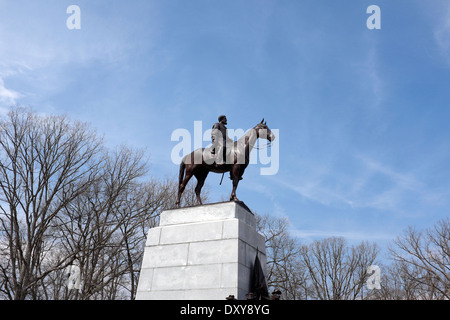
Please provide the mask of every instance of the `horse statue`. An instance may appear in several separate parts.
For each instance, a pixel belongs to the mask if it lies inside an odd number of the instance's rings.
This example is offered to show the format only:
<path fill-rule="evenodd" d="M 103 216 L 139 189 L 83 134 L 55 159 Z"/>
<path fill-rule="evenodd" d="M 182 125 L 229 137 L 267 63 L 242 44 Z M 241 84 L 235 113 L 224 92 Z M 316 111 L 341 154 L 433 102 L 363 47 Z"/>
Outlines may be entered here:
<path fill-rule="evenodd" d="M 271 142 L 275 139 L 275 135 L 271 131 L 263 120 L 254 127 L 246 132 L 240 139 L 236 141 L 229 147 L 227 147 L 226 161 L 222 164 L 215 163 L 215 159 L 211 152 L 211 148 L 200 148 L 185 156 L 180 163 L 179 176 L 179 185 L 176 206 L 178 208 L 180 204 L 181 196 L 185 188 L 192 176 L 196 176 L 197 182 L 195 190 L 198 205 L 202 205 L 200 193 L 209 172 L 221 173 L 230 172 L 230 176 L 233 186 L 232 192 L 230 197 L 230 201 L 239 201 L 236 195 L 236 190 L 239 182 L 242 178 L 243 174 L 249 163 L 249 156 L 258 138 L 264 138 Z"/>

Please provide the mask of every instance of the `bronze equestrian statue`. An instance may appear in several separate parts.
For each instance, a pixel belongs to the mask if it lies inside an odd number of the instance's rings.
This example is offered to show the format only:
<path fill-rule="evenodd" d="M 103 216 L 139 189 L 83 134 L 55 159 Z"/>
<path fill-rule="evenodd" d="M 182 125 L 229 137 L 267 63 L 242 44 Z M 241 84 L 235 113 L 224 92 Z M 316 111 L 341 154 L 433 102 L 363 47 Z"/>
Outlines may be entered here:
<path fill-rule="evenodd" d="M 202 204 L 200 193 L 209 172 L 221 173 L 230 172 L 230 176 L 233 186 L 230 201 L 239 201 L 236 195 L 236 189 L 249 163 L 249 156 L 258 138 L 264 138 L 271 142 L 275 139 L 275 135 L 271 131 L 263 120 L 254 127 L 246 132 L 240 139 L 232 143 L 230 148 L 228 143 L 225 144 L 229 147 L 223 151 L 225 157 L 220 157 L 221 149 L 220 142 L 224 142 L 228 138 L 225 130 L 225 137 L 220 133 L 220 128 L 211 135 L 216 135 L 214 139 L 216 143 L 210 148 L 200 148 L 185 156 L 181 161 L 179 173 L 179 186 L 176 207 L 179 207 L 182 193 L 192 176 L 196 176 L 197 182 L 195 190 L 198 205 Z M 216 158 L 221 158 L 226 161 L 217 163 Z M 224 119 L 226 125 L 226 120 L 221 115 L 219 122 Z M 217 143 L 217 138 L 224 139 Z"/>

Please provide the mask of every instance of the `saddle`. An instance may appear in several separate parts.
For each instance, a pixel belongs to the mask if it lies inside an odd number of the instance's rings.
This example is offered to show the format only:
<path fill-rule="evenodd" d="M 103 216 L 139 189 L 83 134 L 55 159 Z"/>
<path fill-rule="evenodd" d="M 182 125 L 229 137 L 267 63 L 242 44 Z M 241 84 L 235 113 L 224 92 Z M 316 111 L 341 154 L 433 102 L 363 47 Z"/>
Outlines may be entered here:
<path fill-rule="evenodd" d="M 204 162 L 208 164 L 212 164 L 216 163 L 217 155 L 217 153 L 212 154 L 213 148 L 209 147 L 208 147 L 204 149 L 203 154 L 203 158 Z M 233 149 L 232 147 L 228 147 L 227 149 L 226 147 L 226 158 L 225 159 L 221 159 L 222 161 L 223 162 L 219 164 L 223 164 L 227 162 L 225 161 L 231 157 L 231 153 Z"/>

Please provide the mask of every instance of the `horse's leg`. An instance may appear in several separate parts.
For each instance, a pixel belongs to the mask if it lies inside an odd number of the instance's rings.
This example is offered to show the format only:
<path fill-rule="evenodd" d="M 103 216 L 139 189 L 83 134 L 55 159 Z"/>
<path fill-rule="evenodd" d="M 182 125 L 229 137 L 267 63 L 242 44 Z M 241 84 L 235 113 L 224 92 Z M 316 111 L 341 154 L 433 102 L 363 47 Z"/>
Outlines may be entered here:
<path fill-rule="evenodd" d="M 187 185 L 193 174 L 192 171 L 193 171 L 190 166 L 186 166 L 186 169 L 185 176 L 182 182 L 179 186 L 178 195 L 177 199 L 176 206 L 179 207 L 181 199 L 182 193 L 184 192 L 185 188 Z"/>
<path fill-rule="evenodd" d="M 197 203 L 200 205 L 202 205 L 201 196 L 200 198 L 200 193 L 205 181 L 207 176 L 209 172 L 208 170 L 202 170 L 195 173 L 195 176 L 197 180 L 197 184 L 195 190 L 196 195 L 197 199 Z"/>
<path fill-rule="evenodd" d="M 236 196 L 236 191 L 238 184 L 241 179 L 240 173 L 241 174 L 240 166 L 236 165 L 234 165 L 231 170 L 230 172 L 230 176 L 232 180 L 233 186 L 232 192 L 230 197 L 230 201 L 239 201 L 239 200 Z"/>

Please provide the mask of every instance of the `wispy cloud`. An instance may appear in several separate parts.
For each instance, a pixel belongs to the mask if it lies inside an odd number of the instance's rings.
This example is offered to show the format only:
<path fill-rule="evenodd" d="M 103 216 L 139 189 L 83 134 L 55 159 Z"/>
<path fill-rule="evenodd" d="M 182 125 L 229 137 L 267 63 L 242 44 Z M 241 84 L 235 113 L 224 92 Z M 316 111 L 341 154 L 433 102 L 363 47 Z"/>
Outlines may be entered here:
<path fill-rule="evenodd" d="M 60 4 L 45 5 L 23 1 L 18 1 L 0 13 L 0 102 L 4 104 L 21 103 L 43 106 L 52 104 L 51 97 L 70 90 L 77 85 L 83 86 L 80 70 L 97 70 L 103 68 L 107 70 L 122 71 L 126 70 L 128 54 L 152 45 L 152 32 L 145 30 L 144 35 L 149 36 L 145 41 L 134 35 L 137 22 L 133 21 L 127 21 L 119 14 L 106 13 L 96 8 L 102 4 L 94 4 L 88 1 L 77 3 L 81 6 L 82 26 L 81 30 L 68 30 L 65 23 L 67 16 L 65 6 Z M 116 7 L 105 2 L 104 6 L 115 13 Z M 67 96 L 74 95 L 70 91 Z"/>
<path fill-rule="evenodd" d="M 316 172 L 306 178 L 305 175 L 297 179 L 292 179 L 292 176 L 289 180 L 279 179 L 276 181 L 283 186 L 295 192 L 299 195 L 304 198 L 327 206 L 331 205 L 340 204 L 352 205 L 354 203 L 347 198 L 345 192 L 342 192 L 342 190 L 334 189 L 327 187 L 323 180 L 327 179 L 325 174 Z M 301 181 L 299 183 L 294 183 L 293 180 Z"/>
<path fill-rule="evenodd" d="M 0 79 L 0 103 L 9 105 L 17 103 L 16 102 L 16 101 L 20 96 L 21 95 L 17 92 L 13 90 L 9 89 L 5 87 L 4 81 L 1 77 Z"/>
<path fill-rule="evenodd" d="M 306 241 L 311 241 L 323 238 L 334 237 L 343 237 L 346 239 L 353 241 L 375 241 L 386 240 L 388 241 L 393 239 L 396 235 L 385 233 L 372 233 L 352 231 L 344 231 L 322 230 L 310 230 L 292 229 L 291 232 L 293 236 Z"/>
<path fill-rule="evenodd" d="M 376 48 L 374 44 L 372 44 L 369 49 L 366 57 L 364 62 L 363 60 L 363 78 L 365 75 L 365 80 L 361 83 L 365 83 L 369 86 L 368 90 L 372 97 L 374 97 L 370 100 L 374 102 L 369 106 L 377 110 L 381 105 L 384 100 L 385 96 L 385 83 L 386 79 L 383 79 L 380 74 L 380 66 L 378 62 L 377 52 Z"/>
<path fill-rule="evenodd" d="M 442 195 L 430 191 L 425 183 L 421 182 L 414 173 L 395 170 L 390 166 L 367 156 L 358 155 L 354 156 L 354 170 L 345 174 L 338 171 L 331 163 L 328 168 L 311 164 L 306 173 L 296 179 L 302 182 L 298 184 L 291 182 L 295 179 L 281 179 L 275 180 L 281 185 L 293 191 L 302 197 L 326 206 L 347 206 L 351 208 L 370 208 L 392 212 L 404 212 L 414 204 L 430 204 L 437 199 L 441 199 Z"/>
<path fill-rule="evenodd" d="M 387 165 L 376 161 L 370 158 L 362 156 L 357 156 L 366 169 L 365 179 L 357 190 L 354 190 L 354 195 L 357 200 L 354 205 L 361 207 L 369 207 L 383 210 L 396 211 L 401 210 L 403 202 L 407 197 L 421 192 L 423 186 L 411 173 L 400 173 L 395 171 Z M 366 191 L 375 188 L 375 192 Z M 384 180 L 381 183 L 376 180 Z M 381 185 L 375 186 L 378 182 Z"/>
<path fill-rule="evenodd" d="M 450 65 L 450 8 L 447 2 L 443 5 L 443 9 L 442 11 L 443 15 L 441 19 L 436 19 L 437 23 L 434 32 L 434 38 L 436 42 L 439 49 L 440 53 L 446 61 L 446 63 Z"/>

